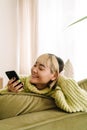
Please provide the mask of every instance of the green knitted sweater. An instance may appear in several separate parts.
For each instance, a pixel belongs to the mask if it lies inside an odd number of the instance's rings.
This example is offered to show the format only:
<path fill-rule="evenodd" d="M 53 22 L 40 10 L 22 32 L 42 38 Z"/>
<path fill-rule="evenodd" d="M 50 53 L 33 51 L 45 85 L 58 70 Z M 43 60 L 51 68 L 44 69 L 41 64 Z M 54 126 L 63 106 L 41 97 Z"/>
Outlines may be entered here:
<path fill-rule="evenodd" d="M 67 112 L 76 112 L 83 111 L 87 112 L 87 92 L 81 88 L 75 80 L 61 76 L 59 76 L 58 79 L 56 86 L 54 90 L 52 90 L 48 87 L 42 90 L 38 90 L 35 86 L 30 84 L 29 80 L 29 76 L 28 78 L 24 78 L 20 79 L 22 80 L 23 83 L 24 81 L 24 88 L 25 92 L 33 92 L 39 94 L 43 94 L 49 96 L 50 96 L 55 99 L 55 102 L 57 106 L 58 107 Z"/>
<path fill-rule="evenodd" d="M 29 82 L 30 78 L 31 77 L 27 77 L 21 78 L 21 80 L 24 84 L 24 92 L 34 92 L 34 93 L 46 95 L 51 97 L 54 98 L 55 102 L 57 106 L 58 107 L 67 112 L 78 112 L 82 111 L 87 112 L 87 91 L 86 91 L 80 87 L 76 81 L 72 79 L 61 76 L 59 76 L 58 79 L 55 89 L 53 90 L 48 87 L 42 90 L 39 90 L 33 85 Z M 2 93 L 8 90 L 7 89 L 0 91 L 0 93 L 4 94 Z"/>

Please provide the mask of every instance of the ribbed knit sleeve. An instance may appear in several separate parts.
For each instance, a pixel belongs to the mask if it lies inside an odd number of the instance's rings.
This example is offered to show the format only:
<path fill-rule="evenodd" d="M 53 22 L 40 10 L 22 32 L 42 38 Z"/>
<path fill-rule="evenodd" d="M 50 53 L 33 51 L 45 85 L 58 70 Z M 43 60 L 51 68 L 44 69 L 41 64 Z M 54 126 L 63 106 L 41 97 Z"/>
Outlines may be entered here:
<path fill-rule="evenodd" d="M 80 87 L 77 83 L 77 82 L 72 79 L 66 78 L 62 76 L 59 76 L 58 81 L 58 86 L 56 88 L 54 95 L 55 101 L 57 106 L 63 110 L 67 112 L 76 112 L 83 111 L 87 112 L 87 92 L 81 88 Z"/>

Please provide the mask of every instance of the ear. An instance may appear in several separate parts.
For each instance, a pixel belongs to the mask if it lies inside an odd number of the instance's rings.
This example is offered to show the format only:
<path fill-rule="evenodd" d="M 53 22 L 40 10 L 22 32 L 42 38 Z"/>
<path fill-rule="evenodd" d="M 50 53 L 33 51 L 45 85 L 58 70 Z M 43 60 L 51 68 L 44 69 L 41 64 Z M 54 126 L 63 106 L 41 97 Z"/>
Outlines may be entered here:
<path fill-rule="evenodd" d="M 53 81 L 57 79 L 58 75 L 58 73 L 56 72 L 52 74 L 51 81 Z"/>

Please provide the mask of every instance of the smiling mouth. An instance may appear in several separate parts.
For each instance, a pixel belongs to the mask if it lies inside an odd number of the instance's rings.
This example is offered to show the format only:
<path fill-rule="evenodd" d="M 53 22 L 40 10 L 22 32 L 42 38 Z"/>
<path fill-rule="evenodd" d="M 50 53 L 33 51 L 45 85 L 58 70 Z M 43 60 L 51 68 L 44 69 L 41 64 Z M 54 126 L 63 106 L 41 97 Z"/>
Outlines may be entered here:
<path fill-rule="evenodd" d="M 32 75 L 32 78 L 40 78 L 38 76 L 34 75 Z"/>

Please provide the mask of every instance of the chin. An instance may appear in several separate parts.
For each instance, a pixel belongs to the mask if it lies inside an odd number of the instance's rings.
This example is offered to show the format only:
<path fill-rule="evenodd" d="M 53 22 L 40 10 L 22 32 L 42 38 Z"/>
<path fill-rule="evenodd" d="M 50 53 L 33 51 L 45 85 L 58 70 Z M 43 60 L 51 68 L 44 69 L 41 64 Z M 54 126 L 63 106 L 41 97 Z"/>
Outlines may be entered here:
<path fill-rule="evenodd" d="M 37 81 L 33 79 L 30 79 L 30 83 L 34 84 L 38 82 Z"/>

